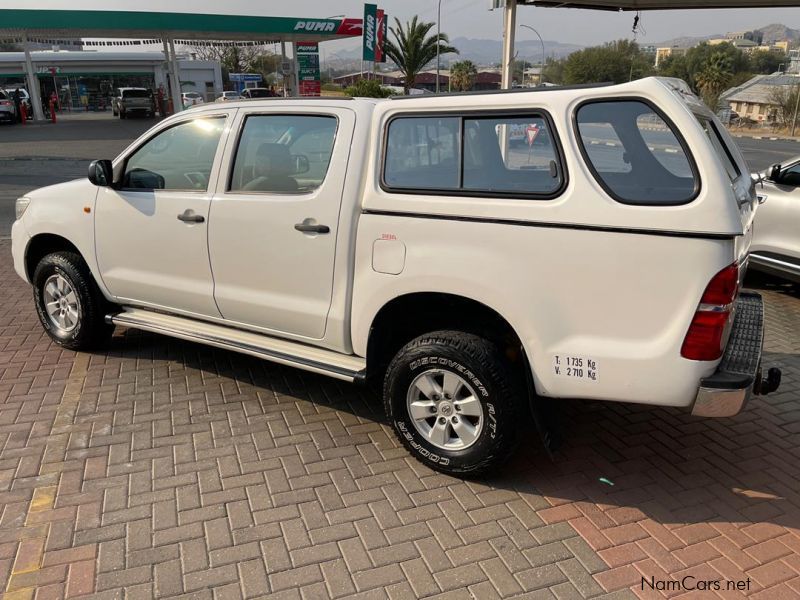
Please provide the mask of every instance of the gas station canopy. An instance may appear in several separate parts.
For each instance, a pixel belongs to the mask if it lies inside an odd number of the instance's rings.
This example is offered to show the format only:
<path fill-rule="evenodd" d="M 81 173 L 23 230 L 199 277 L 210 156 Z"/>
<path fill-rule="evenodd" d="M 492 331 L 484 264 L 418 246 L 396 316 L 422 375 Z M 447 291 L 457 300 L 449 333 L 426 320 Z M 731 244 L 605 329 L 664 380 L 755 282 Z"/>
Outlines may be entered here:
<path fill-rule="evenodd" d="M 128 38 L 145 37 L 202 40 L 260 41 L 268 42 L 281 41 L 305 41 L 318 42 L 362 35 L 361 19 L 333 18 L 329 19 L 185 13 L 122 11 L 0 9 L 0 36 L 9 36 L 23 32 L 30 36 L 93 37 L 123 37 Z"/>
<path fill-rule="evenodd" d="M 303 18 L 140 11 L 60 10 L 0 9 L 0 41 L 21 42 L 24 50 L 27 84 L 32 100 L 34 115 L 37 120 L 44 120 L 38 85 L 29 49 L 28 40 L 39 38 L 154 38 L 163 42 L 165 58 L 170 70 L 170 81 L 179 82 L 175 44 L 190 41 L 280 43 L 285 61 L 285 43 L 309 42 L 314 43 L 362 35 L 362 19 L 346 18 Z M 169 85 L 174 106 L 179 110 L 182 105 L 180 85 Z M 297 74 L 297 51 L 292 53 L 292 73 Z"/>

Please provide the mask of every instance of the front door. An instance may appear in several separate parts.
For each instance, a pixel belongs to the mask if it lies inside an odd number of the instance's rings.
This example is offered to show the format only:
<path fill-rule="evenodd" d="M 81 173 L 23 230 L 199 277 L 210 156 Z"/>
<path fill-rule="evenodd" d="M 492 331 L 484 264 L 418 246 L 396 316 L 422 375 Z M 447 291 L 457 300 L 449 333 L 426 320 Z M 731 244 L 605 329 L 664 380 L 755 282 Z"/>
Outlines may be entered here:
<path fill-rule="evenodd" d="M 213 296 L 213 283 L 208 252 L 209 209 L 220 158 L 219 143 L 229 115 L 216 114 L 206 117 L 188 118 L 158 132 L 129 155 L 118 168 L 121 172 L 119 186 L 100 188 L 96 203 L 95 226 L 97 257 L 102 280 L 110 292 L 122 302 L 172 310 L 200 316 L 220 317 Z"/>
<path fill-rule="evenodd" d="M 313 339 L 323 339 L 332 295 L 334 263 L 340 206 L 355 118 L 351 110 L 310 106 L 304 109 L 294 108 L 289 114 L 277 108 L 241 110 L 235 128 L 240 130 L 238 146 L 223 168 L 228 178 L 220 178 L 217 194 L 212 202 L 209 243 L 217 304 L 224 318 L 238 325 Z"/>

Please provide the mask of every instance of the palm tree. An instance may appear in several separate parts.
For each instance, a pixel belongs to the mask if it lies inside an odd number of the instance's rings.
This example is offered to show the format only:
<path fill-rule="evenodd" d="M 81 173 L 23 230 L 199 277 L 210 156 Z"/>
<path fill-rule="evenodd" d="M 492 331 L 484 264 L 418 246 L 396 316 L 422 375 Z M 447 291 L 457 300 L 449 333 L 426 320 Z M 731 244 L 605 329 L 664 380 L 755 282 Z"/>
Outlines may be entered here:
<path fill-rule="evenodd" d="M 394 36 L 394 40 L 385 40 L 385 53 L 397 66 L 404 73 L 404 91 L 407 95 L 410 88 L 414 86 L 417 75 L 431 62 L 436 58 L 438 44 L 440 54 L 451 53 L 458 53 L 457 49 L 449 45 L 449 39 L 446 34 L 428 35 L 436 23 L 419 21 L 416 15 L 404 27 L 399 20 L 395 17 L 395 27 L 390 28 L 390 32 Z"/>
<path fill-rule="evenodd" d="M 450 69 L 450 83 L 453 88 L 462 91 L 466 91 L 471 90 L 475 83 L 477 75 L 477 69 L 474 63 L 470 60 L 465 60 L 453 63 Z"/>
<path fill-rule="evenodd" d="M 695 81 L 698 88 L 702 92 L 703 99 L 712 111 L 716 111 L 720 96 L 728 87 L 733 75 L 733 65 L 730 57 L 720 52 L 710 55 L 708 61 L 701 71 L 695 76 Z"/>

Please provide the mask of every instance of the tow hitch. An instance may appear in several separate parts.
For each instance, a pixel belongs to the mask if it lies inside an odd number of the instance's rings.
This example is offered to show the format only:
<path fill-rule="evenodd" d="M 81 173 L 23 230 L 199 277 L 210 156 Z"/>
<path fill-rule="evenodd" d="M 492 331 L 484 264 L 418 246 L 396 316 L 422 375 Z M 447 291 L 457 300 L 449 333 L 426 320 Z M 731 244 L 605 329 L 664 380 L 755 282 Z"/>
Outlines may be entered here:
<path fill-rule="evenodd" d="M 766 378 L 762 378 L 760 369 L 757 375 L 753 390 L 755 395 L 766 395 L 775 391 L 779 388 L 781 381 L 782 374 L 780 368 L 773 367 L 768 369 Z"/>

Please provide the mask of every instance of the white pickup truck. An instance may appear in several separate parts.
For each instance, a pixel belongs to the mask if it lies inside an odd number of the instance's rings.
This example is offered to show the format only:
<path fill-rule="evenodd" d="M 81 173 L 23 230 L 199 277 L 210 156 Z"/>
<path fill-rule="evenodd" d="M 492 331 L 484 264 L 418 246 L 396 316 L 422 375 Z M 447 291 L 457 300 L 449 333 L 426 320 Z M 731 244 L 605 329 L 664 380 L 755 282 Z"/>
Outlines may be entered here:
<path fill-rule="evenodd" d="M 684 408 L 700 416 L 732 416 L 752 394 L 774 391 L 781 377 L 777 368 L 761 379 L 762 303 L 757 294 L 740 293 L 757 201 L 745 160 L 715 117 L 679 81 L 650 78 L 623 85 L 386 99 L 270 99 L 202 105 L 157 124 L 115 159 L 92 162 L 88 178 L 37 190 L 18 200 L 12 247 L 16 272 L 32 285 L 40 322 L 56 343 L 78 350 L 100 345 L 118 324 L 250 354 L 349 381 L 370 380 L 380 389 L 390 423 L 412 454 L 435 469 L 464 476 L 497 468 L 526 436 L 542 398 L 584 398 Z"/>

